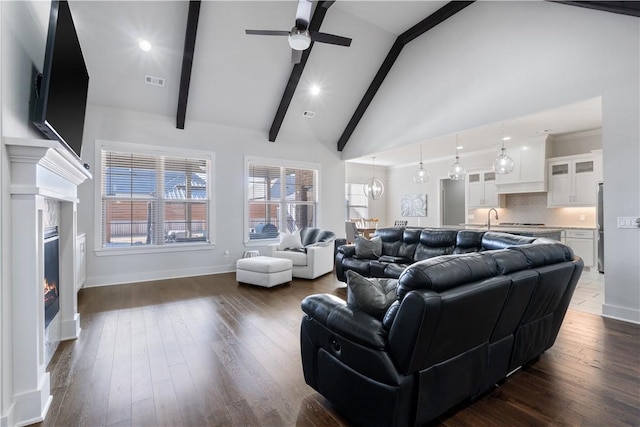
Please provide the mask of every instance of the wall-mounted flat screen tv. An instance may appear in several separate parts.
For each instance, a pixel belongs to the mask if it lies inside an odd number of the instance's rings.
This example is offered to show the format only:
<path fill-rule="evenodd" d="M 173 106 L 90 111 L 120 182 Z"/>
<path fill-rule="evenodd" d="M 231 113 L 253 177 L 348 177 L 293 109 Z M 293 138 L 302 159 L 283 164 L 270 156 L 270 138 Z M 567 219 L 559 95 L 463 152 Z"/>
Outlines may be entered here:
<path fill-rule="evenodd" d="M 60 141 L 73 153 L 80 159 L 88 89 L 89 77 L 69 5 L 66 1 L 52 0 L 43 70 L 36 78 L 36 96 L 33 123 L 47 138 Z"/>

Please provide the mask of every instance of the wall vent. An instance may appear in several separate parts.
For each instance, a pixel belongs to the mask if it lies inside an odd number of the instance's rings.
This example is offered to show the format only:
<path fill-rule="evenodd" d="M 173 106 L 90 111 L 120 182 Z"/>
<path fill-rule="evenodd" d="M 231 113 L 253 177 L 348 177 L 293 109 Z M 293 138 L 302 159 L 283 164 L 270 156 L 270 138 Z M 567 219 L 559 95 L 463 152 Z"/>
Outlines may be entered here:
<path fill-rule="evenodd" d="M 306 110 L 308 111 L 303 111 L 302 116 L 308 118 L 314 118 L 315 116 L 315 112 Z"/>
<path fill-rule="evenodd" d="M 145 83 L 148 84 L 157 86 L 164 87 L 165 83 L 165 79 L 160 77 L 156 77 L 148 75 L 145 75 Z"/>

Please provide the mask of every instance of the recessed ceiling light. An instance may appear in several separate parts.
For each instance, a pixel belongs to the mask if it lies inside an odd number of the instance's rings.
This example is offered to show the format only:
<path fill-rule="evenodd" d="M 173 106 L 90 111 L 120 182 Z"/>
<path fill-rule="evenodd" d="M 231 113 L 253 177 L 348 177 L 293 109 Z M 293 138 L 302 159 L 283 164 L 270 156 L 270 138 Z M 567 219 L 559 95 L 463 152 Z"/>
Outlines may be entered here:
<path fill-rule="evenodd" d="M 150 42 L 144 39 L 140 39 L 139 41 L 139 45 L 140 49 L 146 52 L 150 51 L 152 47 Z"/>
<path fill-rule="evenodd" d="M 320 87 L 317 85 L 312 85 L 310 91 L 312 95 L 318 95 L 320 92 Z"/>
<path fill-rule="evenodd" d="M 502 138 L 503 141 L 507 141 L 511 139 L 511 138 L 510 136 L 506 136 Z"/>
<path fill-rule="evenodd" d="M 464 147 L 460 145 L 455 148 L 458 150 L 462 150 Z"/>

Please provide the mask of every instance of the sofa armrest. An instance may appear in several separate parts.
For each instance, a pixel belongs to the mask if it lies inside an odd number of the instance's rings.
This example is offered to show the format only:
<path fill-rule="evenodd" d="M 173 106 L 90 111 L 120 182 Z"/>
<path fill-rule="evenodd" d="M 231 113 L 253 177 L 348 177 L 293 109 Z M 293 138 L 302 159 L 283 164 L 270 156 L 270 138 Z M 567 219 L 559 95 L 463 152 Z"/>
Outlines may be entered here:
<path fill-rule="evenodd" d="M 343 245 L 338 247 L 337 252 L 343 254 L 345 258 L 346 257 L 354 257 L 355 255 L 355 245 Z"/>
<path fill-rule="evenodd" d="M 345 301 L 335 296 L 327 294 L 317 294 L 306 297 L 301 304 L 302 309 L 306 315 L 336 333 L 348 339 L 371 348 L 381 350 L 385 348 L 387 340 L 387 332 L 383 327 L 381 322 L 368 314 L 348 305 Z"/>
<path fill-rule="evenodd" d="M 332 245 L 318 246 L 306 246 L 307 262 L 307 267 L 310 272 L 310 278 L 315 278 L 334 270 L 334 248 Z"/>
<path fill-rule="evenodd" d="M 269 256 L 273 256 L 276 251 L 277 251 L 279 247 L 279 243 L 275 243 L 277 244 L 271 244 L 267 246 L 266 251 L 266 255 Z"/>

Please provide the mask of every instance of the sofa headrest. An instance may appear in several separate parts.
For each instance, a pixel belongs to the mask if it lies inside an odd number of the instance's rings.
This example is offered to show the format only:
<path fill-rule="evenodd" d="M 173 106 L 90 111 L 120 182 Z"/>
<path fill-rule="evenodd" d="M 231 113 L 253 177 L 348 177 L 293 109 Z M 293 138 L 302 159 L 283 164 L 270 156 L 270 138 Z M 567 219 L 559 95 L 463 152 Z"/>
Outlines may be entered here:
<path fill-rule="evenodd" d="M 403 233 L 402 239 L 404 243 L 411 244 L 417 243 L 419 242 L 422 229 L 405 229 Z"/>
<path fill-rule="evenodd" d="M 376 230 L 375 235 L 379 236 L 383 242 L 394 242 L 401 241 L 404 229 L 400 228 L 380 228 Z"/>
<path fill-rule="evenodd" d="M 435 248 L 438 247 L 451 247 L 455 246 L 456 242 L 456 237 L 458 233 L 458 230 L 434 229 L 423 229 L 420 236 L 420 243 L 426 246 Z"/>
<path fill-rule="evenodd" d="M 331 244 L 335 239 L 335 234 L 330 231 L 317 228 L 309 227 L 305 227 L 300 230 L 301 241 L 303 246 L 307 246 L 315 244 L 319 246 L 326 246 Z"/>
<path fill-rule="evenodd" d="M 471 248 L 480 248 L 482 245 L 482 238 L 485 233 L 484 231 L 470 230 L 461 230 L 457 232 L 456 243 L 456 247 L 464 249 Z"/>
<path fill-rule="evenodd" d="M 500 250 L 496 250 L 485 252 L 484 254 L 494 259 L 496 263 L 498 273 L 504 275 L 517 271 L 528 269 L 530 265 L 526 256 L 520 252 L 507 249 Z"/>
<path fill-rule="evenodd" d="M 528 244 L 533 242 L 536 238 L 515 235 L 506 233 L 486 231 L 482 237 L 482 247 L 487 250 L 504 249 L 512 246 Z"/>
<path fill-rule="evenodd" d="M 432 258 L 414 263 L 405 269 L 399 278 L 397 291 L 400 302 L 408 292 L 418 289 L 432 290 L 436 292 L 441 292 L 457 286 L 485 279 L 497 275 L 496 262 L 490 257 L 485 256 L 481 253 L 471 253 L 459 255 L 448 255 Z"/>
<path fill-rule="evenodd" d="M 526 257 L 529 267 L 533 268 L 545 265 L 553 264 L 573 260 L 573 254 L 571 249 L 557 242 L 556 243 L 530 244 L 510 248 L 513 250 L 521 253 Z"/>

